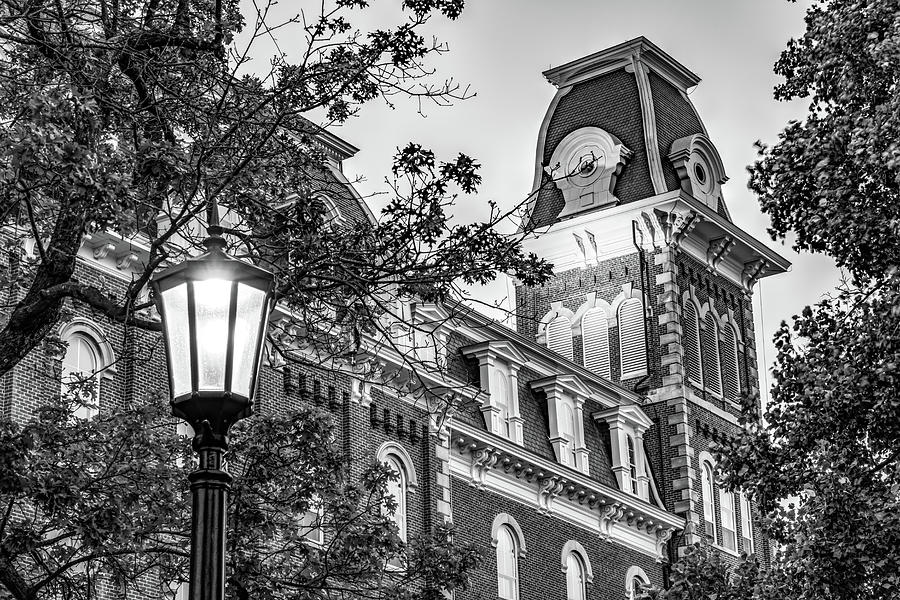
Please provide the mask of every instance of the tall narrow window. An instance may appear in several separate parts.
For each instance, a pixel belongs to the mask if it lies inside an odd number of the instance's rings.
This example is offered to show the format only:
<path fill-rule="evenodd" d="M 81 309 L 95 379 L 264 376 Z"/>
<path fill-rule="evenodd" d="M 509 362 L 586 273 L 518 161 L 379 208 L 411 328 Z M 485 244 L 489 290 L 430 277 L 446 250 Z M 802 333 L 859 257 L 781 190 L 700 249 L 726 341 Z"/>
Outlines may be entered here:
<path fill-rule="evenodd" d="M 710 538 L 713 543 L 717 543 L 716 534 L 714 496 L 713 474 L 712 465 L 707 462 L 703 462 L 701 475 L 703 511 L 706 535 Z"/>
<path fill-rule="evenodd" d="M 565 401 L 562 408 L 563 416 L 560 426 L 560 434 L 566 441 L 566 453 L 568 460 L 568 465 L 577 468 L 577 456 L 576 449 L 577 445 L 576 438 L 575 410 L 570 402 Z"/>
<path fill-rule="evenodd" d="M 584 366 L 594 373 L 607 379 L 611 377 L 610 368 L 608 323 L 606 311 L 601 308 L 594 308 L 586 312 L 582 319 L 582 331 Z"/>
<path fill-rule="evenodd" d="M 734 501 L 734 494 L 721 488 L 719 490 L 720 509 L 722 526 L 722 542 L 724 547 L 732 550 L 736 550 L 736 527 Z"/>
<path fill-rule="evenodd" d="M 722 393 L 721 384 L 719 341 L 719 335 L 717 323 L 711 312 L 706 315 L 705 326 L 703 333 L 703 356 L 704 378 L 706 389 L 714 394 L 718 395 Z"/>
<path fill-rule="evenodd" d="M 627 438 L 627 446 L 629 466 L 629 473 L 631 484 L 631 490 L 633 494 L 638 494 L 637 465 L 635 446 L 633 438 L 629 435 Z"/>
<path fill-rule="evenodd" d="M 700 354 L 700 339 L 699 322 L 696 308 L 692 300 L 686 300 L 683 306 L 682 321 L 682 343 L 684 352 L 685 368 L 687 379 L 699 387 L 703 386 L 703 378 Z"/>
<path fill-rule="evenodd" d="M 721 349 L 721 357 L 722 377 L 725 397 L 730 400 L 736 401 L 740 395 L 741 391 L 741 386 L 739 372 L 739 362 L 737 340 L 735 331 L 731 325 L 727 324 L 722 330 Z"/>
<path fill-rule="evenodd" d="M 741 530 L 743 546 L 743 551 L 751 555 L 754 551 L 753 534 L 752 515 L 750 502 L 747 496 L 741 492 L 740 497 L 741 523 L 742 523 Z"/>
<path fill-rule="evenodd" d="M 307 511 L 301 516 L 299 524 L 299 533 L 306 539 L 314 544 L 319 545 L 323 544 L 323 533 L 322 524 L 323 510 L 321 500 L 318 496 L 313 498 Z"/>
<path fill-rule="evenodd" d="M 636 298 L 631 298 L 623 302 L 619 307 L 618 316 L 619 323 L 621 370 L 620 380 L 624 380 L 645 375 L 647 371 L 646 350 L 646 338 L 644 324 L 643 304 L 641 300 Z"/>
<path fill-rule="evenodd" d="M 95 342 L 83 334 L 75 333 L 68 338 L 68 347 L 62 363 L 61 391 L 64 395 L 77 392 L 79 405 L 73 414 L 78 418 L 89 419 L 96 415 L 99 410 L 99 380 L 95 375 L 100 368 L 100 354 Z"/>
<path fill-rule="evenodd" d="M 566 316 L 557 316 L 554 320 L 547 324 L 546 331 L 546 335 L 547 347 L 551 350 L 570 360 L 573 360 L 573 344 L 571 326 L 571 322 Z"/>
<path fill-rule="evenodd" d="M 496 391 L 496 398 L 492 397 L 492 401 L 500 409 L 497 416 L 499 421 L 497 433 L 507 438 L 511 438 L 510 423 L 510 407 L 509 384 L 508 377 L 504 372 L 496 371 L 494 374 L 494 379 Z"/>
<path fill-rule="evenodd" d="M 518 548 L 514 533 L 508 526 L 504 525 L 497 530 L 496 550 L 498 585 L 498 597 L 506 600 L 519 600 Z"/>
<path fill-rule="evenodd" d="M 566 559 L 566 570 L 567 600 L 585 600 L 586 596 L 585 583 L 585 569 L 582 559 L 574 552 L 570 552 Z"/>
<path fill-rule="evenodd" d="M 407 497 L 406 493 L 407 485 L 405 469 L 398 459 L 394 455 L 389 455 L 384 462 L 389 467 L 398 475 L 396 479 L 389 481 L 387 487 L 387 494 L 393 497 L 396 504 L 396 508 L 392 516 L 395 523 L 397 525 L 399 537 L 405 542 L 407 538 Z"/>

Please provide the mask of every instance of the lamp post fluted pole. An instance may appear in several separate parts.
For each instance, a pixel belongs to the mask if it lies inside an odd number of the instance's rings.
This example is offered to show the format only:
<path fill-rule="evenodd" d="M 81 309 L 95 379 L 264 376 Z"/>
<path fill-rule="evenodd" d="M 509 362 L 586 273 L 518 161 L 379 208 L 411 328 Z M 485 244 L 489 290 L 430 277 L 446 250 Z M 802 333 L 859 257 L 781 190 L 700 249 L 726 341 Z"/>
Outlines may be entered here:
<path fill-rule="evenodd" d="M 210 433 L 208 423 L 204 423 L 194 442 L 194 446 L 199 458 L 198 468 L 189 474 L 192 502 L 191 552 L 189 600 L 223 600 L 225 585 L 225 552 L 227 499 L 232 478 L 223 468 L 223 459 L 226 448 L 224 440 Z"/>

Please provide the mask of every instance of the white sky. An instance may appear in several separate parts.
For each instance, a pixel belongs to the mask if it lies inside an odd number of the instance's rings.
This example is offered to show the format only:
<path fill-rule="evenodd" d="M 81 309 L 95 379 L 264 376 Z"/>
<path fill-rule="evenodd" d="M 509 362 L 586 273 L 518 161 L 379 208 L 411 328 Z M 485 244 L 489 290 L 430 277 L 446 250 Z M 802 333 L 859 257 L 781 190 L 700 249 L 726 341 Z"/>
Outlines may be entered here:
<path fill-rule="evenodd" d="M 394 150 L 412 140 L 436 151 L 439 158 L 450 160 L 462 151 L 481 162 L 484 184 L 477 196 L 462 198 L 457 215 L 468 221 L 484 215 L 488 198 L 510 208 L 530 191 L 533 175 L 537 132 L 555 88 L 543 79 L 541 71 L 643 34 L 703 79 L 690 96 L 721 155 L 730 179 L 723 192 L 735 223 L 791 260 L 794 265 L 790 273 L 764 279 L 756 289 L 754 304 L 760 364 L 776 355 L 771 339 L 777 325 L 834 288 L 840 276 L 830 260 L 820 256 L 798 255 L 779 243 L 772 242 L 766 232 L 768 221 L 747 188 L 746 166 L 755 159 L 754 140 L 773 142 L 787 120 L 804 116 L 805 102 L 783 103 L 773 101 L 772 88 L 778 81 L 771 68 L 789 37 L 802 34 L 806 2 L 791 3 L 785 0 L 636 0 L 613 2 L 606 0 L 469 0 L 460 21 L 433 18 L 428 30 L 449 45 L 450 51 L 433 62 L 441 79 L 451 77 L 463 84 L 470 84 L 475 97 L 448 107 L 425 106 L 426 116 L 417 115 L 414 102 L 398 100 L 394 110 L 378 102 L 365 107 L 357 118 L 333 131 L 362 150 L 344 166 L 348 176 L 366 179 L 356 186 L 364 196 L 383 189 Z M 365 19 L 384 19 L 384 0 Z M 282 40 L 282 48 L 290 53 L 290 47 Z"/>

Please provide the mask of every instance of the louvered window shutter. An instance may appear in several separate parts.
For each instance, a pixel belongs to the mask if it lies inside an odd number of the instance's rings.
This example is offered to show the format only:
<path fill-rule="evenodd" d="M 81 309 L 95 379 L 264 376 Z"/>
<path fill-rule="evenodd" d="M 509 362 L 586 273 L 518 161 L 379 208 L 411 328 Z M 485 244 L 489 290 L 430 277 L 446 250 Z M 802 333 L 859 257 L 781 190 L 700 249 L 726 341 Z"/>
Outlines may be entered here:
<path fill-rule="evenodd" d="M 707 389 L 714 394 L 721 394 L 720 356 L 718 344 L 719 337 L 717 324 L 712 314 L 708 313 L 706 317 L 706 326 L 703 333 L 703 346 L 704 354 L 703 358 L 704 366 L 704 379 Z"/>
<path fill-rule="evenodd" d="M 732 327 L 727 324 L 722 331 L 721 355 L 722 371 L 722 375 L 725 397 L 731 400 L 735 400 L 739 397 L 741 390 L 738 363 L 738 356 L 736 335 Z"/>
<path fill-rule="evenodd" d="M 607 315 L 603 309 L 591 309 L 582 317 L 582 336 L 584 352 L 584 366 L 594 373 L 608 379 L 610 379 L 609 341 Z"/>
<path fill-rule="evenodd" d="M 689 380 L 693 381 L 697 385 L 702 387 L 703 383 L 703 379 L 699 348 L 700 344 L 699 323 L 697 316 L 697 311 L 692 301 L 685 302 L 683 311 L 682 328 L 683 333 L 682 342 L 685 360 L 685 369 Z"/>
<path fill-rule="evenodd" d="M 646 343 L 644 325 L 643 305 L 640 299 L 632 298 L 623 302 L 619 309 L 619 324 L 621 367 L 621 374 L 620 379 L 624 380 L 646 374 L 647 365 L 646 358 Z"/>
<path fill-rule="evenodd" d="M 551 350 L 570 360 L 573 360 L 573 344 L 570 319 L 562 316 L 559 316 L 547 325 L 546 332 L 547 347 Z"/>

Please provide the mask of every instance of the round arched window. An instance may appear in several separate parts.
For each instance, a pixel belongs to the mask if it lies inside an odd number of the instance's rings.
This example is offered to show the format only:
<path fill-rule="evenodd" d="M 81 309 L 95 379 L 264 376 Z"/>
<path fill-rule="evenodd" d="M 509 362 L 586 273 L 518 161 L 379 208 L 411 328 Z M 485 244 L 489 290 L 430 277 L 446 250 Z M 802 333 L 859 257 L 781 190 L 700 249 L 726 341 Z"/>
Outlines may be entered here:
<path fill-rule="evenodd" d="M 90 418 L 97 414 L 99 407 L 99 381 L 95 375 L 101 367 L 101 358 L 99 350 L 95 342 L 87 336 L 81 333 L 75 333 L 68 338 L 68 347 L 62 362 L 61 383 L 61 393 L 66 396 L 77 393 L 77 406 L 74 413 L 77 418 Z"/>

